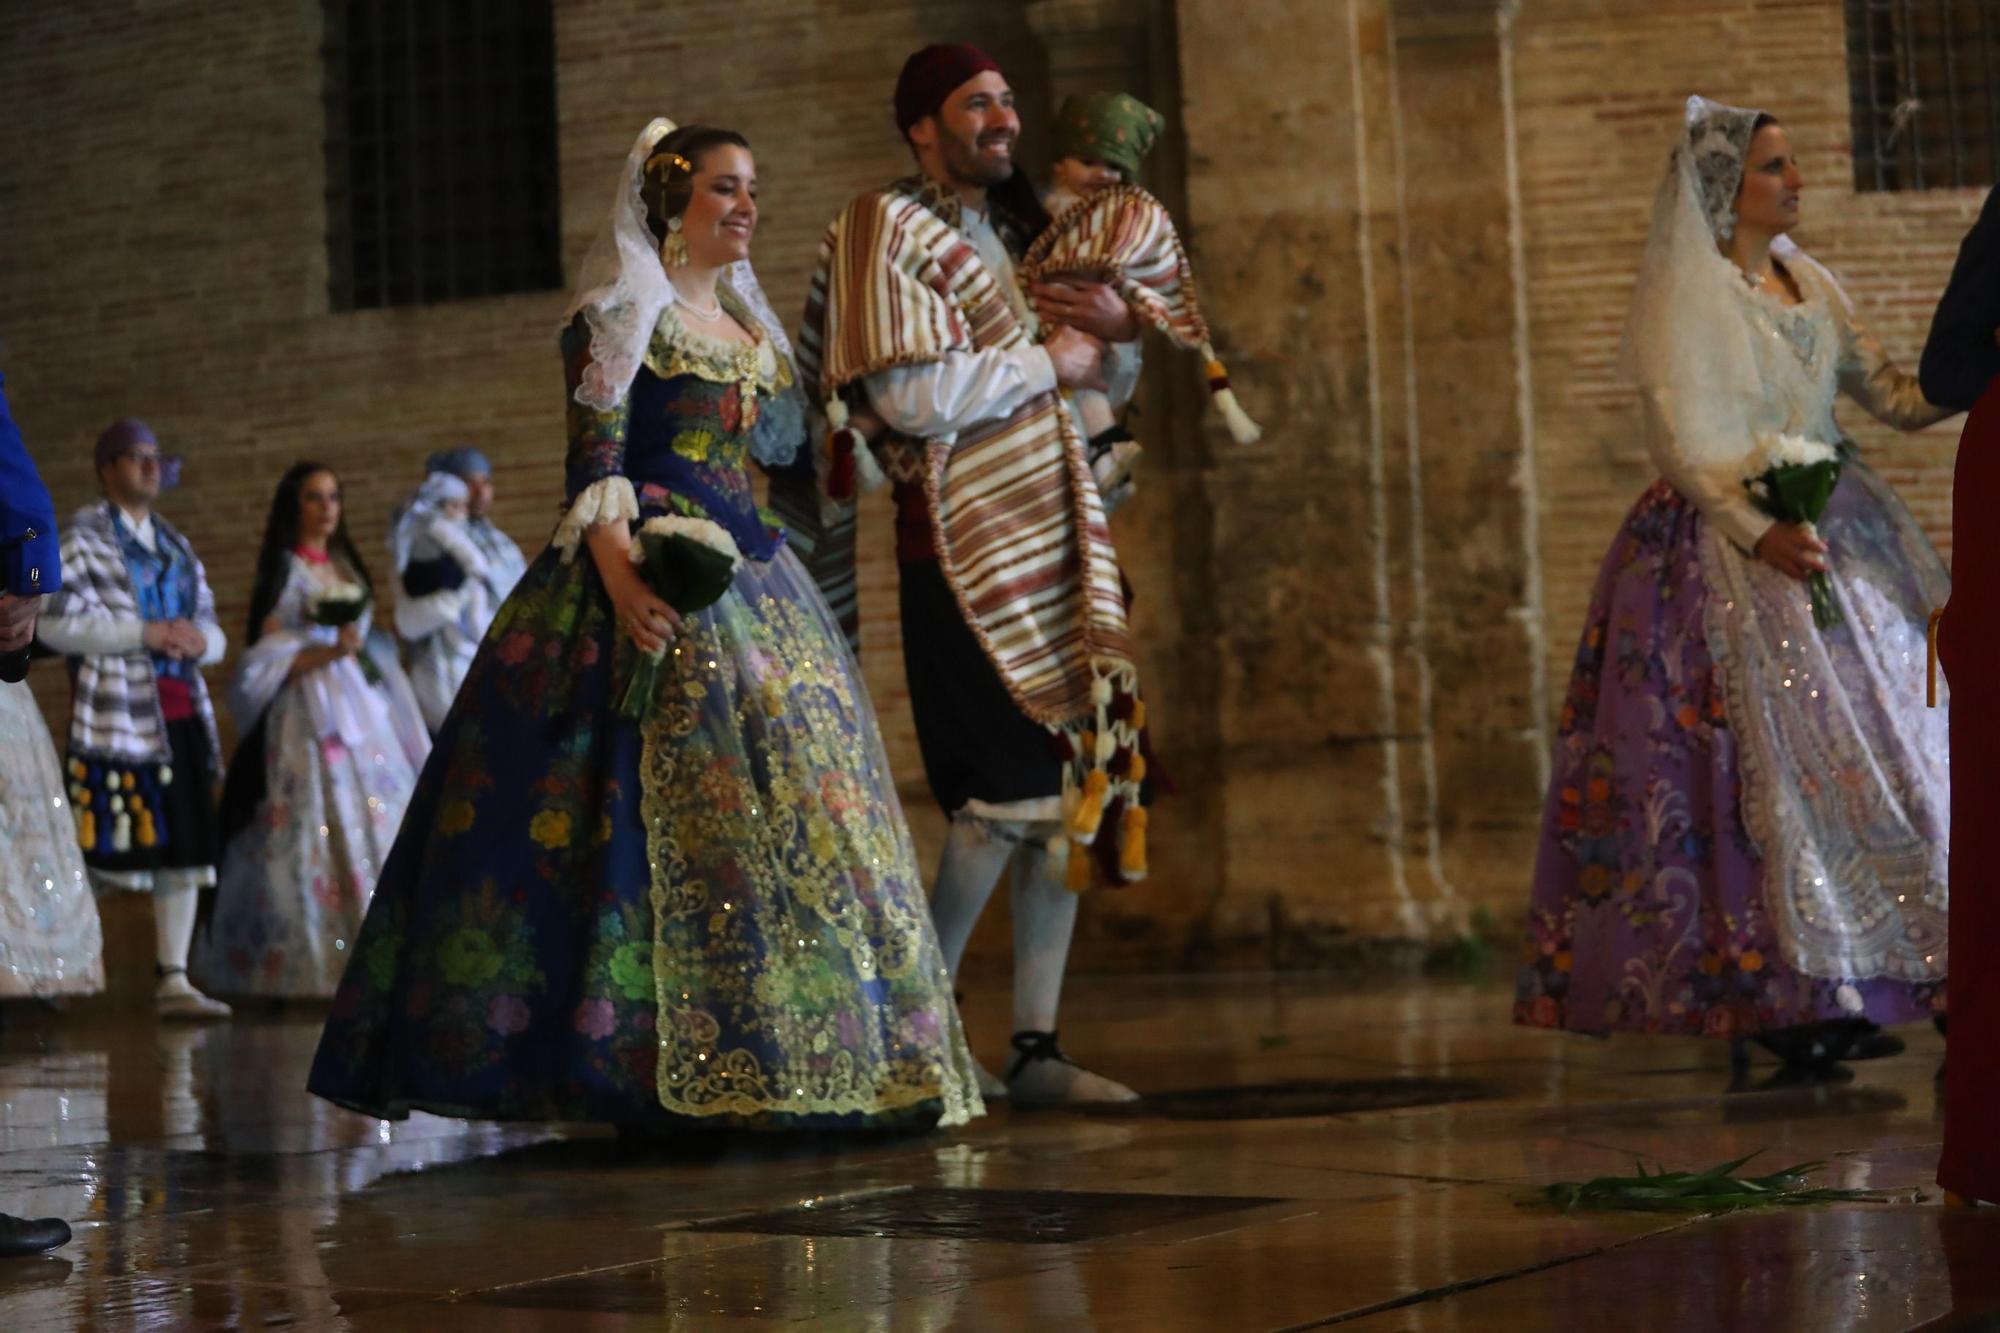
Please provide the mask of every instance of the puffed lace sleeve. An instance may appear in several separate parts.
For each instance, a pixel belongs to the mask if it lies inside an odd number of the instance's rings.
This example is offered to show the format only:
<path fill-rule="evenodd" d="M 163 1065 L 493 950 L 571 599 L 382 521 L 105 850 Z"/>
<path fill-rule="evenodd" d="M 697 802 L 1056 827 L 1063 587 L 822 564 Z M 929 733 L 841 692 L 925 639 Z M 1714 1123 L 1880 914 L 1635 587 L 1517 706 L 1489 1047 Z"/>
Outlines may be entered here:
<path fill-rule="evenodd" d="M 581 312 L 562 336 L 565 371 L 568 445 L 565 462 L 565 488 L 570 508 L 555 532 L 553 544 L 571 560 L 589 528 L 601 524 L 638 518 L 637 494 L 624 472 L 624 456 L 629 416 L 629 397 L 623 397 L 608 411 L 579 401 L 576 392 L 590 364 L 590 332 Z"/>

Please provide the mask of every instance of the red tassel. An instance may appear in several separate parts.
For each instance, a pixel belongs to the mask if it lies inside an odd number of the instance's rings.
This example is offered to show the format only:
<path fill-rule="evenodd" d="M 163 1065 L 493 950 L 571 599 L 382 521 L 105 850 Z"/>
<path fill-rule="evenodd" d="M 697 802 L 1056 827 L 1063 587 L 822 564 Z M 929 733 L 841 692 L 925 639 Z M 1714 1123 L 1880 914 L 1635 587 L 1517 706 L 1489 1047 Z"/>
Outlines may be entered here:
<path fill-rule="evenodd" d="M 856 459 L 856 449 L 866 445 L 858 433 L 848 426 L 832 431 L 829 442 L 829 469 L 827 492 L 833 500 L 846 501 L 854 499 L 858 488 L 858 465 Z"/>

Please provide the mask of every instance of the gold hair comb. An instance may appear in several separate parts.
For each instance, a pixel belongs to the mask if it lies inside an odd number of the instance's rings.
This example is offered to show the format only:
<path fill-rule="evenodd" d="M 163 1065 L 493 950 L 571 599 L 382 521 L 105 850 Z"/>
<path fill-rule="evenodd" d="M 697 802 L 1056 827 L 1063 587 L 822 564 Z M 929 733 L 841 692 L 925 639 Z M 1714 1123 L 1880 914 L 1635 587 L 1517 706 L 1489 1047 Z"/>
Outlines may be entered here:
<path fill-rule="evenodd" d="M 663 162 L 689 175 L 693 175 L 693 166 L 685 157 L 677 153 L 669 151 L 653 155 L 644 163 L 644 170 L 649 172 L 658 164 Z"/>

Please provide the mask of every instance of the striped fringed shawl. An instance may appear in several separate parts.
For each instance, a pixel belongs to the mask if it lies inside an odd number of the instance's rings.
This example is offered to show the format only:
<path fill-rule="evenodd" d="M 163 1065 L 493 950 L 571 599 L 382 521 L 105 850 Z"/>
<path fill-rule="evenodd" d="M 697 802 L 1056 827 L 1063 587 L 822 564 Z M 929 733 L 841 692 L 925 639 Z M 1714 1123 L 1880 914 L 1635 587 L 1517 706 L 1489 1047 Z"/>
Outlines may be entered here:
<path fill-rule="evenodd" d="M 1138 736 L 1127 720 L 1138 693 L 1121 582 L 1100 498 L 1087 470 L 1082 442 L 1054 391 L 1032 398 L 1009 418 L 975 424 L 950 443 L 886 436 L 875 445 L 890 476 L 915 477 L 926 491 L 940 567 L 969 624 L 1014 700 L 1030 718 L 1069 738 L 1079 761 L 1073 775 L 1093 792 L 1104 792 L 1106 777 L 1083 783 L 1095 770 L 1116 769 Z M 797 350 L 802 376 L 823 403 L 880 370 L 939 361 L 949 353 L 1021 346 L 1033 340 L 971 244 L 927 203 L 920 180 L 859 197 L 837 217 L 824 238 Z M 833 608 L 851 628 L 856 616 L 851 507 L 822 527 L 809 560 Z M 1139 790 L 1113 772 L 1108 796 L 1136 809 Z M 1072 834 L 1089 843 L 1096 825 L 1086 831 L 1073 820 Z"/>
<path fill-rule="evenodd" d="M 1112 284 L 1133 310 L 1176 345 L 1200 354 L 1208 387 L 1234 438 L 1248 445 L 1260 437 L 1261 430 L 1242 410 L 1211 342 L 1211 333 L 1199 307 L 1191 266 L 1167 208 L 1137 186 L 1115 186 L 1078 200 L 1061 210 L 1029 248 L 1017 275 L 1023 285 L 1063 275 L 1080 275 Z"/>
<path fill-rule="evenodd" d="M 1083 198 L 1062 209 L 1028 250 L 1017 275 L 1023 285 L 1061 274 L 1080 274 L 1113 284 L 1131 306 L 1164 335 L 1184 349 L 1199 350 L 1211 337 L 1199 308 L 1190 265 L 1168 211 L 1156 198 L 1137 186 L 1115 186 Z"/>
<path fill-rule="evenodd" d="M 70 750 L 74 756 L 136 764 L 168 764 L 171 754 L 151 655 L 140 649 L 131 653 L 89 656 L 74 660 Z M 99 503 L 80 510 L 60 538 L 65 587 L 50 600 L 45 613 L 51 616 L 133 619 L 140 615 L 123 547 L 108 504 Z M 191 564 L 196 591 L 193 619 L 205 624 L 215 620 L 215 602 L 203 568 L 186 538 L 156 513 L 155 532 L 160 545 Z M 212 771 L 221 772 L 221 759 L 212 704 L 199 670 L 189 671 L 189 685 L 209 743 Z"/>

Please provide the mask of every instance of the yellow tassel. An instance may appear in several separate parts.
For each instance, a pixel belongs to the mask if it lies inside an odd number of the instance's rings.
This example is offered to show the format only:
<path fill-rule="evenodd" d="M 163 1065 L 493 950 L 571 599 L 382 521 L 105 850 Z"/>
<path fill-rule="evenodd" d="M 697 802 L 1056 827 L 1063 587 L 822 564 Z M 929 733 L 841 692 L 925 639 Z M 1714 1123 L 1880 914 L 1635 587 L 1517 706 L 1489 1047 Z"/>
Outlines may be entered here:
<path fill-rule="evenodd" d="M 93 811 L 86 809 L 80 815 L 80 844 L 85 850 L 94 849 L 96 844 L 96 820 Z"/>
<path fill-rule="evenodd" d="M 142 810 L 137 818 L 136 829 L 137 842 L 143 848 L 153 848 L 156 844 L 156 829 L 151 812 Z"/>
<path fill-rule="evenodd" d="M 1102 769 L 1093 768 L 1085 777 L 1078 801 L 1070 813 L 1068 830 L 1073 842 L 1087 844 L 1095 838 L 1101 824 L 1109 786 L 1109 779 Z"/>
<path fill-rule="evenodd" d="M 1119 867 L 1121 876 L 1125 881 L 1135 882 L 1144 879 L 1148 872 L 1146 840 L 1148 823 L 1148 812 L 1144 807 L 1132 806 L 1125 810 L 1122 820 Z"/>
<path fill-rule="evenodd" d="M 1128 779 L 1134 786 L 1143 782 L 1147 771 L 1147 766 L 1143 755 L 1134 754 L 1131 759 L 1128 774 Z"/>
<path fill-rule="evenodd" d="M 1092 887 L 1092 873 L 1091 858 L 1087 847 L 1079 843 L 1070 842 L 1064 886 L 1072 893 L 1084 893 Z"/>
<path fill-rule="evenodd" d="M 1146 705 L 1144 699 L 1134 701 L 1133 709 L 1129 725 L 1135 733 L 1143 731 L 1146 725 Z"/>

